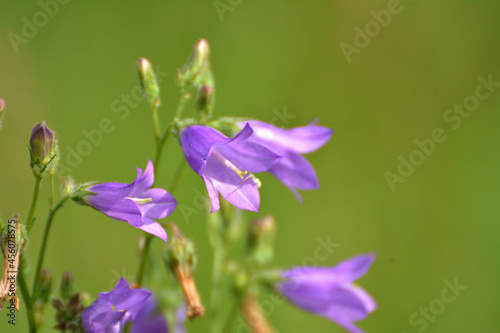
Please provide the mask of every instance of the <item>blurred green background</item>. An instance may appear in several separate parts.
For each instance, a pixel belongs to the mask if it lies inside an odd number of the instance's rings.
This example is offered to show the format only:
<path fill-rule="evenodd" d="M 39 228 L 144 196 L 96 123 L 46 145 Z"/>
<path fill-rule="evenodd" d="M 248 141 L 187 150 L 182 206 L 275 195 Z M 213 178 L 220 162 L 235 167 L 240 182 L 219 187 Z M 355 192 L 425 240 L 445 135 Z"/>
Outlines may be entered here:
<path fill-rule="evenodd" d="M 305 264 L 331 265 L 357 254 L 375 251 L 378 259 L 360 284 L 374 296 L 380 308 L 359 325 L 368 332 L 499 332 L 499 200 L 500 92 L 497 86 L 456 129 L 442 118 L 448 109 L 474 95 L 481 76 L 500 82 L 500 16 L 500 4 L 496 1 L 447 1 L 439 2 L 402 0 L 396 13 L 377 31 L 372 11 L 387 10 L 390 1 L 218 1 L 76 2 L 59 5 L 58 12 L 44 22 L 41 4 L 34 1 L 0 3 L 0 96 L 8 104 L 0 135 L 0 212 L 4 221 L 17 212 L 26 219 L 34 185 L 26 144 L 32 127 L 43 120 L 58 133 L 63 163 L 85 138 L 84 131 L 96 129 L 103 118 L 111 119 L 114 129 L 73 166 L 71 174 L 78 183 L 91 180 L 130 182 L 135 178 L 135 167 L 145 168 L 147 159 L 154 157 L 153 126 L 148 106 L 131 97 L 130 105 L 123 102 L 138 84 L 134 64 L 139 57 L 146 57 L 163 72 L 160 115 L 164 125 L 172 115 L 179 97 L 174 70 L 184 64 L 197 40 L 205 37 L 211 45 L 211 60 L 216 82 L 216 115 L 247 116 L 289 127 L 304 125 L 318 116 L 321 124 L 336 129 L 333 138 L 323 149 L 307 156 L 316 168 L 322 189 L 303 193 L 304 202 L 301 206 L 281 183 L 263 174 L 261 214 L 273 213 L 278 223 L 275 266 L 284 268 Z M 110 289 L 120 275 L 132 280 L 137 266 L 136 243 L 142 232 L 88 208 L 70 203 L 56 216 L 44 265 L 53 271 L 56 287 L 64 270 L 75 273 L 77 289 L 93 294 Z M 165 220 L 176 222 L 184 233 L 196 241 L 200 254 L 196 276 L 204 301 L 208 305 L 212 254 L 201 213 L 185 218 L 179 209 Z M 266 314 L 278 332 L 343 332 L 336 324 L 286 305 L 267 302 Z M 407 177 L 390 188 L 385 173 L 398 173 L 399 156 L 419 158 L 415 141 L 428 139 L 435 128 L 442 128 L 448 138 Z M 194 194 L 206 191 L 203 181 L 187 167 L 175 195 L 179 202 L 191 207 Z M 167 187 L 182 155 L 173 139 L 166 148 L 157 185 Z M 44 186 L 28 254 L 33 268 L 47 209 L 47 186 Z M 364 31 L 367 23 L 373 37 L 347 59 L 340 46 L 346 43 L 355 46 L 356 27 Z M 6 309 L 0 312 L 0 332 L 27 332 L 24 307 L 14 326 L 7 324 Z M 455 281 L 468 287 L 448 305 L 440 301 L 447 282 Z M 209 332 L 209 317 L 186 324 L 190 332 Z M 337 245 L 326 258 L 314 256 L 316 248 L 329 240 Z M 427 320 L 418 311 L 430 305 L 434 307 Z M 35 18 L 40 26 L 31 32 L 24 26 Z M 246 332 L 238 319 L 232 331 Z M 42 331 L 51 331 L 53 312 Z M 13 34 L 25 39 L 13 46 Z M 162 244 L 154 242 L 157 260 Z"/>

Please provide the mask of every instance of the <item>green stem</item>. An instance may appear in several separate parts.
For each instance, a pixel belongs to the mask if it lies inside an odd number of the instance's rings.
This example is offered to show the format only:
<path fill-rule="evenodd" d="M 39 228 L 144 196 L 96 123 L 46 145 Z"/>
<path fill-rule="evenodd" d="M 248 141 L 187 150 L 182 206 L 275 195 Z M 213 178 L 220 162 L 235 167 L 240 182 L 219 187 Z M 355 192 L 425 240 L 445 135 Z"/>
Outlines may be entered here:
<path fill-rule="evenodd" d="M 38 298 L 39 288 L 39 279 L 42 267 L 45 251 L 50 229 L 55 213 L 61 208 L 67 199 L 69 199 L 69 196 L 65 196 L 51 209 L 47 218 L 44 231 L 39 253 L 33 284 L 32 293 L 32 306 L 36 302 Z"/>
<path fill-rule="evenodd" d="M 27 220 L 27 230 L 28 234 L 29 234 L 33 226 L 34 220 L 33 220 L 38 200 L 39 193 L 41 182 L 43 178 L 43 173 L 42 173 L 38 175 L 37 174 L 36 179 L 35 186 L 32 200 Z"/>
<path fill-rule="evenodd" d="M 225 273 L 226 269 L 226 265 L 227 253 L 224 244 L 218 244 L 214 249 L 214 257 L 212 277 L 211 298 L 211 303 L 210 305 L 213 318 L 212 325 L 212 332 L 217 333 L 221 332 L 222 326 L 222 319 L 223 319 L 221 306 L 222 300 L 222 290 Z"/>
<path fill-rule="evenodd" d="M 174 126 L 174 124 L 182 113 L 183 109 L 188 98 L 188 95 L 181 90 L 181 98 L 180 100 L 172 122 L 167 128 L 161 137 L 157 134 L 156 135 L 157 139 L 156 144 L 156 155 L 154 161 L 154 173 L 156 177 L 159 166 L 164 146 L 170 136 Z M 152 239 L 155 237 L 151 234 L 147 234 L 145 243 L 141 255 L 138 267 L 136 278 L 136 284 L 140 287 L 142 283 L 147 260 L 149 254 L 150 246 Z M 174 178 L 172 182 L 173 188 L 169 189 L 169 193 L 172 194 L 173 190 L 174 190 L 177 183 Z M 156 118 L 156 112 L 154 111 L 152 112 L 155 114 L 155 131 L 158 130 L 158 134 L 160 129 L 156 129 L 158 122 Z M 175 173 L 174 177 L 178 177 L 182 171 L 183 167 Z"/>
<path fill-rule="evenodd" d="M 160 141 L 160 127 L 159 120 L 158 116 L 157 107 L 153 107 L 153 119 L 155 130 L 155 139 L 157 144 L 157 146 Z"/>
<path fill-rule="evenodd" d="M 170 193 L 174 192 L 176 188 L 179 181 L 181 175 L 183 171 L 186 164 L 184 158 L 182 158 L 177 168 L 171 183 L 169 187 L 169 191 Z"/>
<path fill-rule="evenodd" d="M 50 209 L 53 209 L 54 205 L 54 176 L 51 172 L 50 177 L 50 188 L 49 205 Z"/>
<path fill-rule="evenodd" d="M 24 276 L 24 268 L 20 267 L 18 275 L 18 285 L 21 292 L 22 297 L 25 304 L 27 315 L 29 328 L 29 332 L 31 333 L 35 333 L 36 331 L 36 326 L 33 308 L 33 303 L 32 305 L 31 300 L 27 286 Z"/>
<path fill-rule="evenodd" d="M 239 309 L 241 305 L 241 303 L 239 300 L 235 302 L 234 303 L 224 326 L 224 328 L 223 332 L 230 332 L 230 330 L 233 325 L 235 319 L 236 319 L 238 312 Z"/>

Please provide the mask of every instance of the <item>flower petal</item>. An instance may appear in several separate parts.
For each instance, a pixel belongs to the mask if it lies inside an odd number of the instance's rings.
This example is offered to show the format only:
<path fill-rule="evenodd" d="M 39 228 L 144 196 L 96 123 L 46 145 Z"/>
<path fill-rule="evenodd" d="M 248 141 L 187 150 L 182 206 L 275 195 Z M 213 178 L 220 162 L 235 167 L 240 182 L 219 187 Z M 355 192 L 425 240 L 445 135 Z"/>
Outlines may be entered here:
<path fill-rule="evenodd" d="M 141 199 L 151 199 L 151 201 L 144 203 L 139 203 L 138 206 L 141 212 L 143 217 L 154 219 L 160 219 L 164 218 L 169 215 L 175 210 L 177 202 L 172 195 L 165 190 L 160 188 L 154 188 L 146 191 L 142 193 L 137 195 L 136 198 Z"/>
<path fill-rule="evenodd" d="M 207 189 L 208 194 L 211 202 L 211 213 L 212 213 L 220 209 L 219 195 L 212 182 L 211 179 L 206 177 L 207 176 L 202 176 L 202 177 L 205 182 Z"/>
<path fill-rule="evenodd" d="M 204 173 L 204 177 L 208 178 L 215 189 L 228 201 L 235 206 L 242 209 L 254 211 L 258 211 L 260 202 L 260 198 L 258 188 L 255 183 L 251 178 L 242 178 L 236 174 L 233 170 L 228 169 L 222 162 L 212 157 L 207 160 L 207 165 Z"/>
<path fill-rule="evenodd" d="M 141 169 L 137 167 L 137 177 L 133 185 L 133 189 L 129 195 L 130 196 L 134 196 L 143 192 L 150 188 L 154 183 L 154 167 L 152 162 L 149 160 L 143 175 Z"/>
<path fill-rule="evenodd" d="M 205 167 L 205 162 L 204 160 L 208 155 L 212 146 L 217 143 L 221 144 L 230 140 L 225 135 L 210 127 L 198 125 L 194 125 L 183 129 L 180 135 L 181 146 L 187 161 L 191 168 L 201 176 Z"/>
<path fill-rule="evenodd" d="M 301 202 L 301 198 L 295 189 L 308 190 L 319 188 L 318 178 L 314 169 L 307 159 L 300 155 L 294 153 L 290 153 L 278 163 L 268 171 L 272 174 L 291 190 L 298 198 Z"/>
<path fill-rule="evenodd" d="M 323 146 L 331 137 L 333 133 L 333 130 L 323 126 L 315 125 L 315 122 L 305 126 L 291 129 L 282 129 L 264 122 L 256 120 L 252 120 L 245 122 L 241 122 L 238 124 L 241 128 L 247 123 L 251 126 L 254 131 L 254 135 L 250 139 L 265 145 L 278 154 L 283 154 L 289 151 L 297 153 L 308 153 L 316 150 Z"/>
<path fill-rule="evenodd" d="M 137 227 L 140 229 L 146 232 L 156 236 L 167 242 L 168 237 L 166 232 L 162 226 L 159 223 L 152 220 L 149 220 L 152 223 L 144 224 L 143 226 Z M 145 219 L 146 222 L 148 219 Z"/>
<path fill-rule="evenodd" d="M 366 273 L 375 259 L 376 255 L 372 253 L 373 254 L 365 254 L 354 257 L 348 260 L 342 262 L 333 268 L 332 274 L 346 281 L 354 281 L 358 279 Z"/>
<path fill-rule="evenodd" d="M 131 326 L 130 333 L 169 333 L 167 322 L 164 315 L 158 308 L 158 306 L 151 296 L 145 303 L 141 309 L 137 314 Z"/>

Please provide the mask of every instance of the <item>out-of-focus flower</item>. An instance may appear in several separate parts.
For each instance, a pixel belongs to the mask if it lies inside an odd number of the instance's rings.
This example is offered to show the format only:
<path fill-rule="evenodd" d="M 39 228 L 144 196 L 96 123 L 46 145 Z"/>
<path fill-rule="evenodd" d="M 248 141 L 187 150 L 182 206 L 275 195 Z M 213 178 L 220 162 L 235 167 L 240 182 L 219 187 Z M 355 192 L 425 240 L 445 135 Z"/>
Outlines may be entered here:
<path fill-rule="evenodd" d="M 284 281 L 279 283 L 277 288 L 291 303 L 304 310 L 329 319 L 337 323 L 351 333 L 360 333 L 364 332 L 352 323 L 366 318 L 368 314 L 376 309 L 376 303 L 368 293 L 353 283 L 367 272 L 375 258 L 375 254 L 368 254 L 358 256 L 343 262 L 334 267 L 311 267 L 297 268 L 286 271 L 281 275 Z"/>
<path fill-rule="evenodd" d="M 118 183 L 103 183 L 91 186 L 86 190 L 87 194 L 82 198 L 78 197 L 74 200 L 80 200 L 114 219 L 122 221 L 126 221 L 133 226 L 167 241 L 167 234 L 163 227 L 152 219 L 162 219 L 172 213 L 176 206 L 176 200 L 166 190 L 158 188 L 150 188 L 154 182 L 154 170 L 152 162 L 148 160 L 148 165 L 143 174 L 141 169 L 137 168 L 137 177 L 135 181 L 130 184 Z"/>
<path fill-rule="evenodd" d="M 167 322 L 163 313 L 159 309 L 157 304 L 151 296 L 144 304 L 141 309 L 137 314 L 131 325 L 130 333 L 168 333 L 169 331 Z"/>
<path fill-rule="evenodd" d="M 143 308 L 151 294 L 148 290 L 142 289 L 130 289 L 129 285 L 126 280 L 122 277 L 111 292 L 100 293 L 96 301 L 84 310 L 82 314 L 82 326 L 87 333 L 120 333 L 126 323 L 133 321 Z M 150 313 L 147 312 L 140 315 L 146 316 Z M 140 321 L 145 321 L 143 317 Z"/>
<path fill-rule="evenodd" d="M 212 213 L 220 208 L 218 193 L 220 193 L 225 199 L 238 208 L 257 212 L 260 204 L 259 188 L 261 182 L 251 173 L 267 171 L 279 161 L 280 157 L 261 144 L 249 140 L 253 132 L 251 126 L 245 126 L 234 138 L 230 138 L 210 127 L 196 125 L 184 128 L 180 134 L 181 145 L 187 161 L 191 168 L 201 176 L 206 184 L 212 207 Z"/>
<path fill-rule="evenodd" d="M 302 199 L 297 190 L 309 190 L 319 188 L 319 182 L 315 171 L 313 167 L 306 158 L 301 155 L 312 152 L 322 147 L 332 136 L 333 130 L 326 127 L 316 125 L 314 122 L 306 126 L 289 129 L 282 129 L 261 121 L 254 120 L 238 122 L 239 128 L 244 128 L 248 124 L 253 130 L 253 135 L 247 141 L 260 144 L 268 148 L 275 153 L 283 157 L 278 163 L 268 170 L 272 174 L 276 177 L 294 193 L 300 202 Z"/>

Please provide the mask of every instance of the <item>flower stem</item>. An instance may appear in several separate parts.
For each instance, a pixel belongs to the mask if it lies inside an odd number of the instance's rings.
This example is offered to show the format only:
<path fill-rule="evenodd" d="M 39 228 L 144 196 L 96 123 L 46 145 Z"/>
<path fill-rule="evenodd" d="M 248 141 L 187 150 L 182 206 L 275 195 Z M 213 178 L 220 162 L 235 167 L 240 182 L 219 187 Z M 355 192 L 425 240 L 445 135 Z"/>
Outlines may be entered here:
<path fill-rule="evenodd" d="M 67 199 L 69 199 L 69 196 L 65 196 L 51 209 L 47 218 L 44 231 L 39 253 L 33 284 L 31 300 L 31 303 L 33 306 L 38 298 L 39 288 L 39 280 L 43 262 L 45 251 L 50 229 L 55 213 L 61 208 Z"/>
<path fill-rule="evenodd" d="M 160 140 L 160 127 L 158 115 L 157 108 L 156 106 L 152 108 L 153 115 L 153 119 L 155 130 L 155 138 L 157 145 L 159 144 Z"/>
<path fill-rule="evenodd" d="M 38 200 L 39 193 L 41 182 L 43 178 L 43 173 L 36 175 L 36 179 L 34 191 L 32 200 L 27 220 L 27 230 L 28 234 L 29 234 L 33 226 L 34 220 L 34 215 L 36 208 Z"/>
<path fill-rule="evenodd" d="M 181 91 L 181 96 L 174 118 L 161 137 L 159 135 L 159 123 L 157 117 L 156 109 L 153 109 L 154 118 L 156 135 L 156 155 L 154 161 L 154 173 L 156 177 L 164 146 L 170 136 L 174 126 L 174 124 L 182 113 L 185 103 L 189 97 L 184 91 Z M 136 277 L 135 281 L 138 287 L 140 287 L 142 283 L 146 264 L 149 253 L 151 241 L 155 237 L 151 234 L 147 234 L 144 246 L 141 254 Z M 173 179 L 171 187 L 168 191 L 171 195 L 176 186 L 177 182 L 176 178 L 178 178 L 184 167 L 180 165 Z"/>
<path fill-rule="evenodd" d="M 222 290 L 226 267 L 227 252 L 224 244 L 218 244 L 214 249 L 214 256 L 212 277 L 211 298 L 211 313 L 213 317 L 212 326 L 212 332 L 217 333 L 222 332 L 222 318 L 223 320 L 221 304 L 222 298 Z"/>
<path fill-rule="evenodd" d="M 27 286 L 24 276 L 24 268 L 20 266 L 18 277 L 18 285 L 20 289 L 23 300 L 25 304 L 27 315 L 29 328 L 29 332 L 31 333 L 35 333 L 36 331 L 36 326 L 34 314 L 33 307 Z"/>
<path fill-rule="evenodd" d="M 169 191 L 170 193 L 174 192 L 176 188 L 179 181 L 181 175 L 183 171 L 186 164 L 184 158 L 182 158 L 176 170 L 175 174 L 169 187 Z"/>

